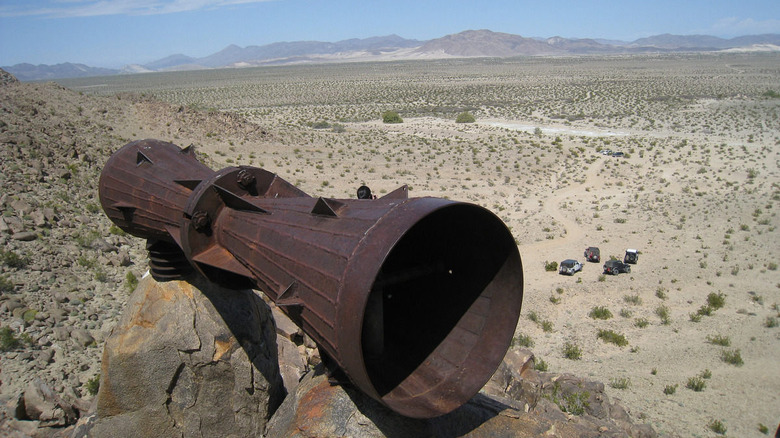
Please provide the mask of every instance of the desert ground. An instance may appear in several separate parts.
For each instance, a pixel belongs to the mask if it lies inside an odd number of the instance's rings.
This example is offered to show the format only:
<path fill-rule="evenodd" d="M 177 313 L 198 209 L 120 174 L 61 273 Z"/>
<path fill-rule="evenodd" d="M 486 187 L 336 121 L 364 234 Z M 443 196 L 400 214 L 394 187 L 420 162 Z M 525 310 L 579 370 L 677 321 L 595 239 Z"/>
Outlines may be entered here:
<path fill-rule="evenodd" d="M 524 302 L 513 348 L 530 347 L 537 356 L 537 368 L 574 374 L 606 383 L 610 397 L 622 400 L 633 417 L 651 425 L 663 436 L 764 436 L 775 431 L 780 421 L 780 249 L 778 207 L 780 200 L 780 54 L 738 54 L 730 53 L 627 56 L 414 61 L 290 66 L 136 75 L 59 81 L 80 99 L 93 99 L 110 112 L 95 111 L 90 117 L 111 117 L 112 133 L 94 153 L 98 162 L 130 140 L 157 138 L 185 146 L 192 144 L 211 168 L 242 164 L 264 167 L 313 195 L 352 199 L 358 186 L 366 184 L 379 196 L 407 183 L 411 196 L 443 197 L 482 205 L 500 216 L 515 236 L 524 265 Z M 113 317 L 91 329 L 98 344 L 85 369 L 96 371 L 100 344 L 127 296 L 121 285 L 126 269 L 139 276 L 145 271 L 145 253 L 135 245 L 130 268 L 111 267 L 110 281 L 97 284 L 98 295 L 111 295 Z M 629 274 L 603 275 L 602 264 L 612 256 L 621 260 L 627 248 L 637 249 L 641 255 Z M 583 270 L 569 277 L 545 268 L 570 257 L 583 263 Z M 586 263 L 582 252 L 591 245 L 601 248 L 601 263 Z M 403 123 L 382 123 L 384 111 L 397 111 Z M 455 123 L 457 114 L 472 113 L 475 123 Z M 18 282 L 22 272 L 5 267 L 6 276 Z M 622 157 L 603 154 L 605 150 L 624 152 Z M 108 223 L 97 227 L 107 233 Z"/>

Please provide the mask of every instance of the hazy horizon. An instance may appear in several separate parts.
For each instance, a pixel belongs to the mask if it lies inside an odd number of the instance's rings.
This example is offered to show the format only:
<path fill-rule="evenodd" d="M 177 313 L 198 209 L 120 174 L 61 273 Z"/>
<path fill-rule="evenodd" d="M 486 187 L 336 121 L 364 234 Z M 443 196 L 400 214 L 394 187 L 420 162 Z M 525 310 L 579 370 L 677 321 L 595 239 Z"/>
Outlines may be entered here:
<path fill-rule="evenodd" d="M 468 30 L 486 29 L 530 37 L 588 38 L 628 41 L 659 34 L 710 35 L 725 38 L 755 34 L 780 33 L 780 1 L 751 0 L 735 3 L 727 0 L 678 2 L 669 1 L 599 1 L 589 4 L 572 0 L 562 0 L 544 3 L 505 0 L 481 3 L 458 0 L 413 1 L 400 0 L 390 3 L 350 1 L 334 3 L 299 0 L 87 0 L 65 2 L 58 0 L 0 0 L 0 65 L 78 63 L 96 67 L 119 68 L 128 64 L 145 64 L 174 54 L 201 57 L 215 53 L 232 44 L 242 47 L 288 41 L 319 41 L 330 42 L 395 34 L 407 39 L 428 40 Z"/>

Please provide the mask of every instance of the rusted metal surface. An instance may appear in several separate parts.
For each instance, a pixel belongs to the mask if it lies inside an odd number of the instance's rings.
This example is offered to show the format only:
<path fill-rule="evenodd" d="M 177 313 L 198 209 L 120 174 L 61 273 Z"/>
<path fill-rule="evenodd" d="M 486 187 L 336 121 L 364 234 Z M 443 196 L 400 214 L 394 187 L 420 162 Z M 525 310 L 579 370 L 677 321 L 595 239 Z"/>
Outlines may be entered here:
<path fill-rule="evenodd" d="M 100 199 L 105 212 L 120 228 L 136 236 L 177 245 L 192 266 L 209 280 L 230 287 L 252 287 L 262 290 L 300 326 L 361 390 L 403 415 L 426 419 L 452 411 L 477 393 L 498 367 L 512 339 L 521 308 L 523 288 L 522 264 L 514 239 L 499 218 L 480 206 L 437 198 L 409 198 L 406 186 L 378 199 L 337 199 L 312 197 L 272 173 L 255 167 L 229 167 L 215 172 L 198 162 L 189 150 L 155 140 L 142 140 L 125 145 L 108 160 L 100 182 Z"/>

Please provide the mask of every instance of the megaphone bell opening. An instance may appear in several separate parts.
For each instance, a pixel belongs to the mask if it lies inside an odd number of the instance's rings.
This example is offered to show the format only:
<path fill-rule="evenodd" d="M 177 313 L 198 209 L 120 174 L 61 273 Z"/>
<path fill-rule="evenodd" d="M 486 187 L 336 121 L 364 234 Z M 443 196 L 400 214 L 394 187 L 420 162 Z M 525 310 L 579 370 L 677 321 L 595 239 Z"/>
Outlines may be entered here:
<path fill-rule="evenodd" d="M 378 394 L 383 397 L 408 379 L 424 379 L 433 386 L 470 366 L 470 354 L 487 334 L 483 333 L 489 314 L 491 296 L 485 292 L 516 247 L 513 238 L 502 222 L 487 210 L 469 204 L 457 204 L 440 209 L 423 218 L 408 230 L 388 254 L 370 292 L 365 312 L 362 333 L 362 349 L 367 373 Z M 428 360 L 440 362 L 435 368 L 438 375 L 414 375 L 422 372 L 421 365 Z M 445 340 L 461 347 L 431 355 Z"/>

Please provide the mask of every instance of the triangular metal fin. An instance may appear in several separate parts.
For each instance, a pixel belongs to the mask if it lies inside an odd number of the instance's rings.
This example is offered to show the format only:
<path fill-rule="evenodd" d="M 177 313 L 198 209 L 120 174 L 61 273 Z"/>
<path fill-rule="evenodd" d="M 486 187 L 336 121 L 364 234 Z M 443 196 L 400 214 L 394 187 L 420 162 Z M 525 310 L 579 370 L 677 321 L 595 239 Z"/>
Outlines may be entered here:
<path fill-rule="evenodd" d="M 174 180 L 174 182 L 190 190 L 194 190 L 201 181 L 202 180 Z"/>
<path fill-rule="evenodd" d="M 283 307 L 298 306 L 302 306 L 303 302 L 300 298 L 297 293 L 297 287 L 298 283 L 294 281 L 278 295 L 275 301 L 275 305 Z"/>
<path fill-rule="evenodd" d="M 399 199 L 404 200 L 408 199 L 408 185 L 403 185 L 397 189 L 381 197 L 380 199 Z"/>
<path fill-rule="evenodd" d="M 221 246 L 214 245 L 206 250 L 192 257 L 192 261 L 202 264 L 207 265 L 231 272 L 245 277 L 252 278 L 252 272 L 237 260 L 231 253 Z"/>
<path fill-rule="evenodd" d="M 332 199 L 328 199 L 320 197 L 315 204 L 311 212 L 313 214 L 334 217 L 338 217 L 337 211 L 344 207 L 345 204 L 338 201 Z"/>
<path fill-rule="evenodd" d="M 255 205 L 226 189 L 215 184 L 213 186 L 220 198 L 227 207 L 236 210 L 263 213 L 269 213 L 269 212 L 260 207 Z"/>
<path fill-rule="evenodd" d="M 136 160 L 136 165 L 139 166 L 146 162 L 150 164 L 153 164 L 152 160 L 142 152 L 138 150 Z"/>

